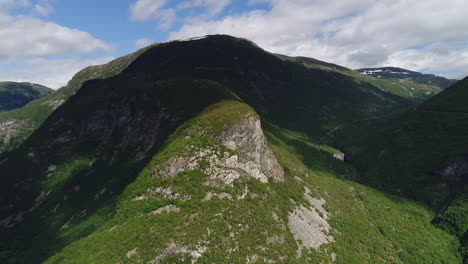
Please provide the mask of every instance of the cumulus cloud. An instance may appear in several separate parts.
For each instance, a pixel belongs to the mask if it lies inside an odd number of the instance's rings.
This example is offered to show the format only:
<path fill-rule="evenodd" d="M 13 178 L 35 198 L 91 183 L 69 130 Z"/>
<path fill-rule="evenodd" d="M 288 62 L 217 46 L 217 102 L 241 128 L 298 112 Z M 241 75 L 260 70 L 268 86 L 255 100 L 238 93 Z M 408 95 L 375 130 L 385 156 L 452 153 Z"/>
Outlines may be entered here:
<path fill-rule="evenodd" d="M 95 52 L 99 50 L 110 50 L 112 46 L 92 36 L 89 33 L 74 29 L 71 29 L 51 22 L 47 22 L 36 18 L 19 16 L 21 17 L 12 17 L 0 22 L 0 57 L 33 56 L 44 56 L 70 54 L 87 54 Z"/>
<path fill-rule="evenodd" d="M 468 46 L 459 44 L 468 40 L 468 21 L 466 17 L 466 0 L 449 0 L 445 1 L 433 0 L 349 0 L 345 1 L 337 0 L 255 0 L 250 3 L 268 2 L 272 8 L 265 10 L 252 10 L 216 19 L 208 19 L 189 22 L 171 33 L 169 38 L 174 39 L 219 33 L 235 35 L 251 39 L 269 51 L 292 55 L 308 56 L 354 68 L 392 65 L 411 69 L 438 72 L 452 72 L 450 77 L 468 75 Z"/>
<path fill-rule="evenodd" d="M 132 20 L 137 21 L 145 21 L 157 18 L 161 15 L 159 13 L 164 6 L 166 4 L 167 0 L 138 0 L 138 1 L 130 5 L 130 16 Z"/>
<path fill-rule="evenodd" d="M 154 42 L 152 39 L 144 38 L 140 38 L 142 39 L 137 39 L 135 42 L 135 47 L 138 49 L 148 46 Z"/>
<path fill-rule="evenodd" d="M 112 50 L 112 46 L 86 32 L 62 26 L 33 16 L 35 14 L 46 16 L 53 12 L 52 0 L 39 0 L 34 2 L 25 0 L 0 0 L 0 68 L 0 80 L 21 81 L 34 82 L 50 86 L 52 88 L 58 88 L 64 85 L 77 71 L 90 64 L 101 63 L 110 60 L 108 56 L 102 55 L 96 58 L 96 53 L 102 51 L 107 52 Z M 14 8 L 25 8 L 24 12 L 31 15 L 12 15 L 8 13 Z M 50 59 L 51 55 L 55 59 Z"/>
<path fill-rule="evenodd" d="M 0 0 L 0 8 L 1 8 L 5 9 L 14 7 L 19 6 L 26 6 L 30 4 L 31 3 L 27 0 Z"/>
<path fill-rule="evenodd" d="M 207 15 L 210 17 L 215 16 L 222 12 L 227 6 L 231 4 L 232 0 L 192 0 L 190 1 L 185 1 L 178 5 L 178 9 L 198 8 L 200 7 L 205 8 L 208 10 Z"/>
<path fill-rule="evenodd" d="M 155 21 L 159 23 L 158 28 L 162 30 L 167 30 L 174 25 L 175 22 L 197 21 L 214 17 L 220 14 L 228 6 L 232 3 L 232 0 L 190 0 L 182 1 L 175 5 L 173 1 L 170 2 L 166 0 L 138 0 L 130 5 L 130 19 L 133 21 L 145 22 L 143 21 Z M 192 16 L 182 17 L 178 16 L 179 12 L 189 10 L 196 10 L 197 16 Z M 172 3 L 172 7 L 168 6 Z"/>
<path fill-rule="evenodd" d="M 50 60 L 39 57 L 31 57 L 19 59 L 12 64 L 9 64 L 7 68 L 0 71 L 0 80 L 5 81 L 32 82 L 44 85 L 54 89 L 57 89 L 65 85 L 72 77 L 75 74 L 82 69 L 90 65 L 97 65 L 106 63 L 115 58 L 106 56 L 105 56 L 104 57 L 92 58 L 69 58 L 57 60 Z"/>
<path fill-rule="evenodd" d="M 37 13 L 45 17 L 46 17 L 52 14 L 55 10 L 52 4 L 52 1 L 54 0 L 39 0 L 37 4 L 34 5 L 34 8 Z"/>

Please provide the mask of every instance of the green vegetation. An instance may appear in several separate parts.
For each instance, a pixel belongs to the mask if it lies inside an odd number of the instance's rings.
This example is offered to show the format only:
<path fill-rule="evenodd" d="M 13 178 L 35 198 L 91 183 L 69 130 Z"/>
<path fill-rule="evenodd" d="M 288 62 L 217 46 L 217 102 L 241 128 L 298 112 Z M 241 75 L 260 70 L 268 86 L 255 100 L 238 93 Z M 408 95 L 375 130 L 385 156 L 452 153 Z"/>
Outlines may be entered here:
<path fill-rule="evenodd" d="M 396 82 L 401 81 L 405 81 L 416 84 L 421 84 L 427 86 L 431 86 L 435 88 L 442 89 L 448 88 L 452 85 L 458 81 L 453 79 L 448 79 L 440 76 L 436 76 L 432 74 L 425 74 L 404 69 L 400 68 L 392 67 L 383 67 L 381 68 L 370 68 L 358 69 L 357 71 L 367 75 L 375 77 L 380 79 L 384 79 L 391 80 Z"/>
<path fill-rule="evenodd" d="M 7 82 L 0 82 L 0 112 L 7 111 L 22 107 L 32 101 L 45 96 L 53 92 L 53 90 L 44 86 L 36 84 L 29 83 Z"/>
<path fill-rule="evenodd" d="M 464 259 L 464 263 L 468 263 L 468 202 L 468 198 L 465 190 L 465 194 L 451 203 L 447 210 L 440 215 L 436 217 L 434 221 L 437 226 L 446 231 L 458 237 L 461 245 L 460 248 L 460 252 Z"/>
<path fill-rule="evenodd" d="M 430 225 L 430 220 L 433 216 L 429 210 L 418 204 L 395 196 L 390 196 L 355 183 L 338 178 L 334 174 L 352 171 L 351 167 L 331 157 L 330 153 L 305 140 L 293 132 L 284 130 L 270 124 L 265 129 L 274 151 L 286 170 L 286 182 L 261 184 L 256 180 L 239 180 L 231 187 L 221 189 L 203 185 L 208 176 L 200 170 L 186 171 L 168 178 L 151 177 L 151 170 L 169 157 L 184 155 L 180 150 L 195 148 L 211 148 L 218 143 L 211 138 L 223 127 L 236 120 L 255 114 L 246 106 L 238 103 L 226 101 L 209 108 L 200 115 L 184 124 L 169 138 L 168 143 L 118 198 L 116 213 L 112 218 L 89 236 L 73 243 L 45 262 L 48 263 L 120 263 L 148 262 L 156 259 L 172 246 L 198 252 L 202 255 L 196 260 L 201 263 L 243 263 L 257 254 L 259 263 L 267 260 L 290 263 L 314 263 L 331 262 L 331 253 L 336 253 L 336 261 L 343 263 L 430 263 L 457 263 L 457 243 L 454 238 Z M 291 233 L 285 229 L 289 213 L 294 207 L 291 198 L 295 203 L 308 204 L 303 195 L 305 185 L 312 190 L 315 197 L 324 197 L 327 201 L 325 208 L 331 213 L 332 234 L 337 242 L 324 245 L 318 250 L 304 251 L 302 257 L 297 257 L 297 245 Z M 175 251 L 161 259 L 165 263 L 185 263 L 193 260 L 189 253 Z M 179 194 L 187 199 L 169 198 L 161 193 L 156 192 L 157 188 L 171 188 L 172 194 Z M 227 198 L 204 200 L 209 192 L 216 193 L 227 193 L 235 202 Z M 178 211 L 156 214 L 156 209 L 174 206 Z M 282 242 L 275 244 L 266 243 L 269 237 L 283 237 Z M 239 198 L 247 190 L 249 194 L 244 200 Z M 272 216 L 272 212 L 279 216 L 279 222 Z M 221 126 L 220 118 L 227 123 Z M 330 172 L 329 167 L 334 168 L 335 172 Z"/>
<path fill-rule="evenodd" d="M 320 61 L 315 59 L 302 57 L 290 57 L 282 55 L 276 55 L 283 59 L 301 64 L 312 69 L 319 69 L 319 70 L 335 72 L 348 76 L 354 79 L 358 84 L 363 85 L 369 84 L 384 92 L 385 92 L 404 98 L 411 99 L 417 102 L 421 102 L 426 99 L 431 97 L 440 92 L 444 87 L 428 83 L 423 83 L 415 82 L 411 79 L 405 78 L 398 79 L 386 78 L 376 78 L 341 66 Z"/>
<path fill-rule="evenodd" d="M 468 217 L 465 200 L 456 200 L 461 195 L 466 194 L 468 154 L 468 121 L 464 109 L 468 79 L 461 81 L 424 103 L 416 109 L 401 115 L 379 125 L 377 130 L 346 142 L 345 147 L 350 160 L 357 167 L 359 174 L 358 181 L 389 192 L 402 195 L 428 204 L 436 211 L 448 209 L 439 219 L 439 226 L 460 237 L 462 244 L 465 230 L 464 223 Z"/>
<path fill-rule="evenodd" d="M 55 109 L 61 105 L 71 97 L 86 81 L 94 79 L 104 79 L 116 75 L 126 68 L 130 63 L 152 46 L 141 49 L 134 53 L 122 57 L 112 61 L 104 65 L 90 66 L 80 71 L 69 81 L 67 85 L 55 91 L 38 85 L 33 84 L 32 87 L 34 94 L 40 94 L 40 96 L 36 95 L 34 98 L 28 94 L 29 101 L 33 101 L 28 104 L 25 103 L 16 107 L 7 109 L 2 109 L 2 93 L 4 89 L 11 86 L 0 85 L 0 123 L 6 121 L 14 121 L 17 125 L 10 131 L 6 131 L 9 135 L 9 141 L 2 140 L 4 136 L 0 132 L 0 153 L 15 149 L 35 131 Z M 6 112 L 1 112 L 3 110 L 13 110 Z"/>
<path fill-rule="evenodd" d="M 340 133 L 362 122 L 390 117 L 415 105 L 419 99 L 402 98 L 395 91 L 385 90 L 341 67 L 333 70 L 315 68 L 265 52 L 248 41 L 225 36 L 213 36 L 200 40 L 164 43 L 149 48 L 119 65 L 89 68 L 76 76 L 67 87 L 81 87 L 77 92 L 63 88 L 55 93 L 71 91 L 63 105 L 50 114 L 38 129 L 17 149 L 0 162 L 1 185 L 0 190 L 0 263 L 191 263 L 194 259 L 201 263 L 262 263 L 266 262 L 301 263 L 336 263 L 461 263 L 456 230 L 464 227 L 463 222 L 449 220 L 464 211 L 454 207 L 437 223 L 443 230 L 431 224 L 435 214 L 424 204 L 382 192 L 350 181 L 361 176 L 359 155 L 351 156 L 358 168 L 332 157 L 342 152 L 328 145 L 330 139 L 337 142 L 356 142 L 367 135 L 358 133 L 367 126 L 349 130 L 359 137 L 345 141 Z M 226 147 L 219 139 L 220 134 L 246 118 L 260 120 L 270 147 L 285 171 L 284 182 L 269 181 L 265 183 L 253 178 L 241 177 L 229 185 L 209 185 L 210 169 L 219 168 L 211 162 L 213 152 L 220 158 L 232 158 L 240 151 Z M 325 200 L 324 208 L 329 214 L 330 231 L 325 234 L 335 238 L 316 249 L 305 247 L 304 241 L 296 241 L 288 219 L 301 206 L 311 209 L 324 219 L 326 214 L 303 194 L 309 190 L 313 198 Z M 191 157 L 193 164 L 173 174 L 163 172 Z M 370 137 L 364 146 L 349 144 L 349 148 L 357 153 L 375 141 Z M 314 65 L 331 68 L 336 66 L 315 61 Z M 91 75 L 98 79 L 82 82 Z M 434 124 L 442 130 L 448 127 Z M 426 110 L 417 114 L 430 114 Z"/>

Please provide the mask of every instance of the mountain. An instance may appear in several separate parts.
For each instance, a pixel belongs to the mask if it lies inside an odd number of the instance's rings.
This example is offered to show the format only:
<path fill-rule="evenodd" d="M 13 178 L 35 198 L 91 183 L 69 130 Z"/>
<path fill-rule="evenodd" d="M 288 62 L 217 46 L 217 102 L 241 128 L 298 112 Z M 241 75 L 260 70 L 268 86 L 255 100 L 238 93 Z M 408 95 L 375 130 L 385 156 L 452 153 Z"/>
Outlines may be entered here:
<path fill-rule="evenodd" d="M 259 263 L 267 262 L 300 263 L 350 262 L 355 263 L 461 263 L 458 240 L 430 223 L 436 214 L 421 204 L 346 180 L 356 174 L 355 168 L 342 161 L 341 151 L 317 142 L 337 124 L 388 114 L 414 105 L 415 101 L 386 92 L 361 79 L 352 78 L 353 73 L 343 74 L 328 65 L 298 62 L 296 58 L 284 57 L 266 52 L 248 40 L 217 35 L 195 39 L 157 44 L 144 50 L 116 74 L 100 79 L 87 81 L 43 122 L 19 148 L 7 154 L 0 163 L 0 261 L 4 263 Z"/>
<path fill-rule="evenodd" d="M 351 161 L 358 169 L 359 181 L 386 191 L 406 196 L 426 203 L 442 214 L 436 219 L 437 223 L 458 236 L 465 247 L 465 256 L 467 256 L 468 204 L 468 158 L 468 125 L 466 101 L 468 97 L 468 78 L 465 78 L 412 110 L 381 124 L 380 128 L 370 133 L 353 143 L 355 147 L 350 147 L 347 154 Z"/>
<path fill-rule="evenodd" d="M 53 90 L 44 86 L 38 84 L 34 84 L 25 82 L 0 82 L 0 112 L 7 111 L 22 107 L 32 101 L 45 96 L 53 92 Z"/>
<path fill-rule="evenodd" d="M 268 74 L 277 74 L 276 78 L 278 82 L 273 82 L 271 75 L 257 76 L 251 69 L 247 77 L 244 72 L 236 72 L 241 83 L 257 91 L 252 97 L 250 102 L 256 105 L 259 112 L 268 112 L 268 116 L 276 120 L 281 119 L 285 122 L 289 122 L 288 127 L 305 131 L 319 137 L 349 121 L 349 117 L 365 119 L 371 116 L 376 117 L 389 115 L 389 113 L 400 112 L 413 106 L 439 91 L 424 85 L 415 85 L 415 93 L 408 93 L 402 85 L 386 80 L 375 79 L 344 67 L 305 57 L 290 57 L 277 54 L 273 54 L 283 61 L 281 72 L 268 72 Z M 50 114 L 78 90 L 84 82 L 94 79 L 102 79 L 118 74 L 150 47 L 147 47 L 136 52 L 115 60 L 107 64 L 98 66 L 91 66 L 77 73 L 67 85 L 55 92 L 20 109 L 0 114 L 0 122 L 5 128 L 4 136 L 0 135 L 0 153 L 14 149 L 35 131 Z M 277 104 L 283 104 L 283 99 L 287 100 L 286 104 L 294 104 L 298 106 L 277 111 Z M 257 65 L 257 67 L 268 69 L 267 61 L 275 60 L 276 64 L 281 63 L 270 55 L 268 60 L 262 61 L 263 65 Z M 228 59 L 230 66 L 236 65 L 235 57 Z M 288 82 L 296 87 L 291 93 Z M 266 94 L 262 94 L 265 87 L 270 86 Z M 291 115 L 300 117 L 296 119 L 287 118 Z M 310 122 L 309 117 L 320 122 Z M 212 51 L 203 50 L 206 55 Z M 222 67 L 217 70 L 222 73 L 224 69 Z M 348 89 L 348 87 L 356 87 L 359 89 Z M 269 95 L 270 91 L 274 91 L 274 95 Z M 188 61 L 194 56 L 187 56 Z M 199 56 L 198 60 L 206 60 Z M 238 80 L 230 80 L 234 84 Z M 335 86 L 328 90 L 329 85 Z"/>
<path fill-rule="evenodd" d="M 381 79 L 386 79 L 396 81 L 408 81 L 415 84 L 419 84 L 441 89 L 445 89 L 455 83 L 458 80 L 449 79 L 431 74 L 425 74 L 404 69 L 395 67 L 384 67 L 380 68 L 368 68 L 358 69 L 357 71 L 366 75 Z M 412 90 L 410 86 L 409 89 Z"/>
<path fill-rule="evenodd" d="M 126 67 L 141 53 L 146 49 L 142 49 L 134 53 L 124 56 L 104 65 L 90 66 L 80 71 L 69 81 L 67 85 L 39 99 L 35 100 L 23 107 L 6 112 L 0 112 L 0 143 L 0 153 L 12 150 L 16 148 L 32 134 L 52 112 L 60 106 L 80 88 L 84 82 L 93 79 L 100 79 L 109 77 L 117 74 Z"/>

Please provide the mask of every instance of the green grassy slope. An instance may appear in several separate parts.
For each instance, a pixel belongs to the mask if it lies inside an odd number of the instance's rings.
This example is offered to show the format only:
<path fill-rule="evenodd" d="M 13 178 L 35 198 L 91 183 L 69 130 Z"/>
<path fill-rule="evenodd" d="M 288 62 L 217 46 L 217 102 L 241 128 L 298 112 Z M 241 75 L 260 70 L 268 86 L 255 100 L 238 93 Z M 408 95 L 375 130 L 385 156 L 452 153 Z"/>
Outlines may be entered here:
<path fill-rule="evenodd" d="M 185 42 L 173 42 L 167 45 L 161 45 L 156 49 L 150 49 L 148 53 L 136 60 L 134 64 L 148 64 L 148 71 L 176 72 L 180 74 L 188 74 L 192 78 L 210 79 L 219 82 L 229 88 L 260 113 L 270 119 L 280 123 L 285 127 L 305 132 L 316 138 L 323 136 L 335 127 L 351 120 L 368 118 L 372 116 L 386 115 L 394 111 L 400 111 L 414 105 L 415 101 L 406 99 L 384 91 L 366 81 L 360 81 L 353 77 L 340 72 L 317 69 L 305 66 L 301 63 L 283 59 L 262 50 L 248 41 L 227 36 L 214 36 L 200 40 Z M 159 57 L 159 62 L 152 64 L 154 57 Z"/>
<path fill-rule="evenodd" d="M 225 36 L 215 36 L 194 41 L 165 43 L 148 49 L 117 75 L 105 79 L 89 81 L 46 119 L 40 128 L 17 150 L 8 155 L 8 159 L 0 162 L 0 236 L 1 260 L 20 263 L 62 262 L 130 263 L 152 259 L 165 248 L 172 252 L 166 261 L 173 262 L 193 251 L 202 251 L 206 261 L 244 263 L 247 257 L 266 262 L 269 254 L 274 259 L 294 262 L 298 247 L 285 222 L 294 204 L 311 205 L 304 197 L 304 185 L 308 186 L 313 196 L 327 200 L 326 208 L 331 214 L 330 223 L 336 242 L 324 245 L 320 252 L 304 250 L 302 260 L 331 262 L 334 253 L 344 262 L 360 262 L 426 263 L 433 259 L 442 263 L 458 263 L 457 240 L 429 224 L 434 214 L 422 205 L 392 196 L 337 178 L 354 176 L 354 169 L 331 156 L 338 151 L 309 140 L 309 135 L 318 138 L 335 125 L 350 119 L 368 118 L 411 105 L 407 100 L 380 90 L 370 84 L 361 85 L 348 76 L 339 73 L 313 69 L 277 58 L 246 41 Z M 233 188 L 214 189 L 203 184 L 207 175 L 197 170 L 166 178 L 149 178 L 152 167 L 180 153 L 191 154 L 185 148 L 192 145 L 212 146 L 225 150 L 213 137 L 234 121 L 257 114 L 276 124 L 266 123 L 265 129 L 272 148 L 286 171 L 286 181 L 282 183 L 238 180 Z M 157 186 L 177 188 L 176 193 L 188 194 L 194 199 L 189 202 L 155 195 L 155 199 L 133 201 L 134 197 Z M 224 192 L 236 198 L 245 192 L 246 185 L 252 194 L 246 199 L 232 200 L 216 199 L 201 201 L 208 190 L 218 194 Z M 148 214 L 169 204 L 179 207 L 180 214 Z M 272 226 L 272 209 L 276 213 L 279 224 Z M 180 237 L 184 247 L 170 247 Z M 292 132 L 283 128 L 300 127 L 301 132 Z M 213 220 L 213 228 L 206 230 L 207 220 Z M 209 232 L 214 234 L 209 240 L 200 240 Z M 235 240 L 225 226 L 232 226 Z M 264 241 L 277 234 L 285 234 L 268 241 Z M 226 217 L 219 213 L 223 208 L 227 211 Z M 221 101 L 225 104 L 208 107 Z M 208 163 L 200 162 L 201 169 Z"/>
<path fill-rule="evenodd" d="M 372 135 L 364 140 L 368 143 L 359 142 L 361 146 L 355 147 L 353 153 L 355 161 L 364 172 L 360 178 L 364 181 L 388 190 L 397 191 L 417 199 L 422 200 L 436 207 L 441 205 L 447 199 L 452 199 L 451 194 L 461 192 L 467 180 L 462 169 L 458 176 L 449 176 L 444 170 L 459 159 L 461 163 L 467 155 L 468 139 L 468 120 L 464 111 L 464 100 L 468 83 L 468 79 L 464 79 L 416 108 L 390 121 L 377 131 L 373 131 Z"/>
<path fill-rule="evenodd" d="M 358 168 L 360 181 L 390 192 L 401 194 L 423 202 L 442 212 L 449 208 L 437 221 L 442 222 L 441 226 L 459 236 L 464 242 L 466 235 L 468 214 L 466 198 L 468 177 L 468 171 L 466 167 L 468 163 L 468 120 L 465 111 L 465 103 L 468 98 L 468 79 L 464 79 L 416 108 L 386 123 L 382 124 L 382 128 L 354 142 L 349 150 L 352 155 L 352 161 Z M 449 207 L 453 200 L 453 208 Z"/>
<path fill-rule="evenodd" d="M 53 90 L 44 86 L 36 84 L 29 83 L 7 82 L 0 82 L 0 112 L 7 111 L 22 107 L 32 101 L 45 96 L 53 92 Z"/>
<path fill-rule="evenodd" d="M 127 55 L 112 61 L 104 65 L 90 66 L 80 71 L 69 81 L 67 85 L 54 92 L 50 92 L 45 96 L 31 102 L 23 107 L 15 109 L 11 111 L 4 112 L 0 112 L 0 123 L 15 122 L 14 126 L 0 134 L 0 153 L 12 150 L 17 147 L 32 134 L 53 111 L 61 105 L 79 89 L 85 81 L 95 79 L 104 79 L 118 74 L 150 46 L 139 50 L 134 53 Z M 0 86 L 0 94 L 2 89 Z"/>
<path fill-rule="evenodd" d="M 415 90 L 409 94 L 405 87 L 410 84 L 397 84 L 384 80 L 379 80 L 339 66 L 309 58 L 299 57 L 295 58 L 267 53 L 250 41 L 226 36 L 213 36 L 206 39 L 188 42 L 173 42 L 162 45 L 161 49 L 153 49 L 162 57 L 158 67 L 178 67 L 180 73 L 194 78 L 211 79 L 230 87 L 237 87 L 235 92 L 240 94 L 259 111 L 291 128 L 304 131 L 317 137 L 321 136 L 352 119 L 364 119 L 401 111 L 420 102 L 428 97 L 427 92 L 438 92 L 425 86 L 412 85 Z M 34 102 L 26 107 L 6 113 L 0 113 L 0 122 L 14 120 L 19 126 L 12 134 L 14 139 L 11 144 L 0 143 L 0 151 L 12 150 L 28 137 L 50 114 L 53 110 L 69 98 L 86 80 L 107 78 L 118 73 L 148 49 L 153 50 L 150 46 L 105 65 L 88 67 L 75 75 L 68 85 L 49 96 Z M 292 105 L 296 107 L 277 108 L 278 105 Z M 163 48 L 170 56 L 160 54 Z M 180 54 L 174 53 L 183 46 L 183 50 Z M 293 121 L 287 116 L 297 116 Z M 170 59 L 174 61 L 163 62 Z"/>
<path fill-rule="evenodd" d="M 233 187 L 215 188 L 203 184 L 209 176 L 198 169 L 183 172 L 168 178 L 152 177 L 150 171 L 169 158 L 182 155 L 191 149 L 211 147 L 218 145 L 213 139 L 224 127 L 255 114 L 248 106 L 235 102 L 225 101 L 209 108 L 200 115 L 181 126 L 170 138 L 165 146 L 139 174 L 138 178 L 118 197 L 115 215 L 89 236 L 73 243 L 49 259 L 44 263 L 146 263 L 156 259 L 165 263 L 191 263 L 195 260 L 201 263 L 243 263 L 253 258 L 259 262 L 272 261 L 278 263 L 331 263 L 333 258 L 340 263 L 458 263 L 455 240 L 442 231 L 430 225 L 432 213 L 421 205 L 396 197 L 387 195 L 355 183 L 336 178 L 335 173 L 348 173 L 348 166 L 332 158 L 330 154 L 291 132 L 270 124 L 266 129 L 271 146 L 286 170 L 286 181 L 282 183 L 261 183 L 257 180 L 242 179 L 235 182 Z M 302 195 L 305 187 L 311 189 L 316 198 L 324 197 L 327 201 L 325 208 L 331 213 L 330 221 L 335 242 L 323 245 L 319 250 L 307 250 L 297 257 L 298 245 L 284 223 L 288 223 L 288 213 L 294 209 L 294 203 L 309 204 Z M 161 194 L 150 194 L 147 200 L 134 200 L 144 194 L 159 187 L 173 187 L 173 193 L 180 193 L 189 200 L 165 197 Z M 171 244 L 201 253 L 196 257 L 187 252 L 165 251 Z M 179 211 L 156 214 L 150 212 L 168 206 L 179 207 Z M 216 198 L 204 200 L 209 192 L 227 195 L 232 198 Z M 279 242 L 269 243 L 272 237 L 280 237 Z M 83 222 L 73 227 L 78 230 Z M 247 198 L 240 198 L 247 192 Z"/>
<path fill-rule="evenodd" d="M 436 88 L 443 89 L 447 88 L 457 82 L 457 80 L 449 79 L 431 74 L 425 74 L 404 69 L 400 68 L 392 67 L 384 67 L 380 68 L 370 68 L 358 69 L 357 71 L 361 72 L 361 73 L 381 79 L 385 79 L 392 80 L 397 82 L 401 80 L 417 84 L 422 84 L 426 86 L 431 86 Z"/>
<path fill-rule="evenodd" d="M 377 78 L 337 65 L 320 61 L 315 59 L 303 57 L 290 57 L 281 55 L 277 55 L 281 58 L 301 64 L 309 68 L 319 69 L 321 70 L 337 72 L 352 77 L 358 84 L 370 84 L 382 91 L 389 93 L 418 102 L 421 102 L 429 98 L 442 91 L 442 87 L 425 83 L 418 83 L 408 79 Z"/>
<path fill-rule="evenodd" d="M 142 68 L 133 68 L 113 78 L 88 82 L 61 107 L 57 109 L 31 137 L 16 151 L 11 153 L 8 159 L 0 164 L 2 182 L 0 199 L 2 222 L 2 243 L 1 248 L 8 250 L 2 254 L 8 256 L 13 255 L 22 263 L 27 263 L 33 259 L 35 263 L 71 242 L 89 234 L 111 216 L 115 205 L 115 198 L 126 185 L 130 183 L 152 155 L 164 142 L 166 138 L 180 123 L 196 114 L 205 107 L 221 99 L 237 98 L 229 90 L 216 82 L 200 79 L 196 80 L 181 77 L 160 79 L 156 76 L 149 78 L 142 78 Z M 78 221 L 86 215 L 93 216 L 81 227 L 61 232 L 64 224 L 78 217 Z M 34 206 L 37 200 L 41 205 L 37 210 Z M 11 223 L 15 227 L 7 228 Z M 14 218 L 7 218 L 13 214 Z"/>

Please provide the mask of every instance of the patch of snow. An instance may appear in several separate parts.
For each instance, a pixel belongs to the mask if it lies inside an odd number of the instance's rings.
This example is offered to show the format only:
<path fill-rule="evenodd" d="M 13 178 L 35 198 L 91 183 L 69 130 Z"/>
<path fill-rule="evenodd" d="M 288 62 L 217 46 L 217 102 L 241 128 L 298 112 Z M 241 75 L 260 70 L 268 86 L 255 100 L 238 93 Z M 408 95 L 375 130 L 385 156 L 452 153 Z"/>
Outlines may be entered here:
<path fill-rule="evenodd" d="M 370 75 L 374 74 L 372 73 L 383 72 L 382 70 L 366 70 L 368 71 L 364 71 L 363 74 Z"/>

